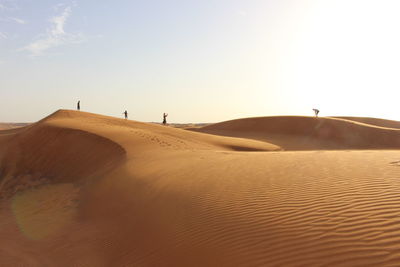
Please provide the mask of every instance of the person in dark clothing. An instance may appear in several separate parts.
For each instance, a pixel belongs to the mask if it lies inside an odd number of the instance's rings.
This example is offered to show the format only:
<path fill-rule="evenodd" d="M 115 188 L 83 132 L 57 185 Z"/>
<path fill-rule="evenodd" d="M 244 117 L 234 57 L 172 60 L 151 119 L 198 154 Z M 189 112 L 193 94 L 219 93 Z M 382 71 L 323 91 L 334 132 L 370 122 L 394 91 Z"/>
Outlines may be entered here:
<path fill-rule="evenodd" d="M 167 124 L 167 120 L 165 119 L 169 116 L 168 115 L 167 113 L 163 113 L 163 125 L 166 125 Z"/>
<path fill-rule="evenodd" d="M 77 110 L 80 111 L 80 99 L 77 103 Z"/>
<path fill-rule="evenodd" d="M 123 113 L 125 117 L 125 119 L 128 119 L 128 112 L 125 110 Z"/>
<path fill-rule="evenodd" d="M 316 117 L 318 117 L 319 111 L 318 109 L 313 109 L 314 112 Z"/>

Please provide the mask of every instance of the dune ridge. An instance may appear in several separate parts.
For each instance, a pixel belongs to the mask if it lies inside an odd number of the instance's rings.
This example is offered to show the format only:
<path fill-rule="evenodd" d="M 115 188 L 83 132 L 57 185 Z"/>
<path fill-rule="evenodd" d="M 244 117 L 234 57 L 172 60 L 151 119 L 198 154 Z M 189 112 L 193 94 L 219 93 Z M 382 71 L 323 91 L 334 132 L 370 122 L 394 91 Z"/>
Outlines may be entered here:
<path fill-rule="evenodd" d="M 142 149 L 148 149 L 148 144 L 155 143 L 165 147 L 183 148 L 187 144 L 178 138 L 182 137 L 187 142 L 192 142 L 192 147 L 199 149 L 206 149 L 215 148 L 242 151 L 260 151 L 279 150 L 279 147 L 261 142 L 251 142 L 237 138 L 230 138 L 211 136 L 198 136 L 198 134 L 189 134 L 172 128 L 168 129 L 169 135 L 162 138 L 171 139 L 177 143 L 173 144 L 161 139 L 155 132 L 160 131 L 160 134 L 164 134 L 165 127 L 151 124 L 123 120 L 105 116 L 73 111 L 59 110 L 36 123 L 26 127 L 0 132 L 0 140 L 5 139 L 5 148 L 1 151 L 4 155 L 0 162 L 0 172 L 2 179 L 0 185 L 0 192 L 9 188 L 15 188 L 19 181 L 10 177 L 24 177 L 28 176 L 35 180 L 41 177 L 49 177 L 58 181 L 71 182 L 87 177 L 95 176 L 99 173 L 104 173 L 104 169 L 112 169 L 118 164 L 122 164 L 126 156 L 126 151 L 118 139 L 108 137 L 104 132 L 92 131 L 93 127 L 97 130 L 100 125 L 111 127 L 122 127 L 126 130 L 137 129 L 136 136 L 147 138 L 151 141 L 147 143 L 140 141 L 136 143 L 146 146 Z"/>
<path fill-rule="evenodd" d="M 0 123 L 0 130 L 4 130 L 16 128 L 23 127 L 29 125 L 29 123 Z"/>
<path fill-rule="evenodd" d="M 264 141 L 218 136 L 146 123 L 118 119 L 89 113 L 61 110 L 37 123 L 14 132 L 0 132 L 0 180 L 8 179 L 0 194 L 10 187 L 11 179 L 22 188 L 10 192 L 0 203 L 0 265 L 11 266 L 395 266 L 400 258 L 399 238 L 400 198 L 400 158 L 397 150 L 312 150 L 316 143 L 307 144 L 308 151 L 281 151 L 279 146 Z M 242 136 L 249 131 L 264 132 L 271 129 L 278 133 L 282 141 L 290 126 L 262 125 L 259 118 L 242 120 L 235 122 L 208 126 L 238 131 Z M 343 138 L 342 131 L 369 131 L 373 134 L 383 129 L 334 119 L 323 121 L 329 129 L 347 126 L 336 133 L 329 133 L 319 138 Z M 305 135 L 308 126 L 319 125 L 314 119 L 285 118 L 286 123 L 296 121 L 293 126 L 299 135 Z M 36 173 L 40 183 L 24 188 L 27 179 L 22 176 L 29 170 Z M 372 136 L 363 133 L 364 143 Z M 390 139 L 380 144 L 388 144 Z"/>
<path fill-rule="evenodd" d="M 350 120 L 363 123 L 381 127 L 390 128 L 400 129 L 400 122 L 398 121 L 382 119 L 377 118 L 363 117 L 345 117 L 347 116 L 339 117 L 336 116 L 331 118 L 336 118 Z"/>
<path fill-rule="evenodd" d="M 267 141 L 280 146 L 286 150 L 292 150 L 361 149 L 396 149 L 400 148 L 400 134 L 399 129 L 381 127 L 374 125 L 338 118 L 321 118 L 298 116 L 277 116 L 273 117 L 268 117 L 248 118 L 228 121 L 206 126 L 198 129 L 192 129 L 195 131 L 220 135 L 241 137 Z"/>

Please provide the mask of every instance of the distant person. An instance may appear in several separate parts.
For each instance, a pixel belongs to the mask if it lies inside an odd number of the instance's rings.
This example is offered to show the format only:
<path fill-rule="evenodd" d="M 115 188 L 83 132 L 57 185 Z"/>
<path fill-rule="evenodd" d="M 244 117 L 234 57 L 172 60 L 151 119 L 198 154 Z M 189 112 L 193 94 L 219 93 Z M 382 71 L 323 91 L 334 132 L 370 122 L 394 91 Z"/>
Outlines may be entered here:
<path fill-rule="evenodd" d="M 128 119 L 128 112 L 126 110 L 123 112 L 125 119 Z"/>
<path fill-rule="evenodd" d="M 167 120 L 165 119 L 169 116 L 168 115 L 167 113 L 163 113 L 163 125 L 166 125 L 167 124 Z"/>
<path fill-rule="evenodd" d="M 318 117 L 319 111 L 318 109 L 313 109 L 314 112 L 316 117 Z"/>
<path fill-rule="evenodd" d="M 80 99 L 77 103 L 77 110 L 80 111 Z"/>

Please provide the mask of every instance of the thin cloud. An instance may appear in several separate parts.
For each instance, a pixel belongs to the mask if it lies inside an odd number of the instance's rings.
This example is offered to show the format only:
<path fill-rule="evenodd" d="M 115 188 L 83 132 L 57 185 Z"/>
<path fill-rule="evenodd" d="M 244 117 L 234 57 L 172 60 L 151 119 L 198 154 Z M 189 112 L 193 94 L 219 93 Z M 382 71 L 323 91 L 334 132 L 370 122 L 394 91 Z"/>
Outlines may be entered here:
<path fill-rule="evenodd" d="M 65 34 L 64 27 L 67 20 L 71 13 L 71 9 L 70 7 L 66 7 L 63 12 L 60 16 L 53 17 L 50 21 L 53 25 L 53 26 L 51 29 L 51 34 L 55 36 L 59 35 L 63 35 Z"/>
<path fill-rule="evenodd" d="M 38 56 L 43 54 L 47 50 L 56 47 L 68 44 L 80 43 L 84 40 L 84 36 L 81 34 L 76 34 L 66 33 L 64 29 L 67 21 L 70 16 L 72 11 L 71 7 L 65 7 L 61 14 L 57 16 L 53 17 L 49 20 L 51 25 L 47 30 L 47 33 L 41 38 L 29 44 L 20 50 L 29 51 L 32 56 Z"/>
<path fill-rule="evenodd" d="M 5 0 L 0 0 L 0 9 L 1 11 L 10 10 L 15 10 L 19 9 L 15 1 Z"/>
<path fill-rule="evenodd" d="M 0 13 L 1 11 L 0 18 L 0 22 L 11 23 L 9 22 L 21 24 L 26 24 L 27 22 L 21 18 L 13 17 L 6 16 L 2 15 L 13 11 L 14 10 L 18 9 L 17 5 L 13 1 L 1 0 L 0 1 Z M 7 32 L 0 32 L 0 39 L 9 39 L 8 36 L 9 36 Z"/>
<path fill-rule="evenodd" d="M 9 17 L 9 20 L 13 21 L 19 24 L 25 24 L 28 23 L 24 20 L 19 18 L 13 17 Z"/>

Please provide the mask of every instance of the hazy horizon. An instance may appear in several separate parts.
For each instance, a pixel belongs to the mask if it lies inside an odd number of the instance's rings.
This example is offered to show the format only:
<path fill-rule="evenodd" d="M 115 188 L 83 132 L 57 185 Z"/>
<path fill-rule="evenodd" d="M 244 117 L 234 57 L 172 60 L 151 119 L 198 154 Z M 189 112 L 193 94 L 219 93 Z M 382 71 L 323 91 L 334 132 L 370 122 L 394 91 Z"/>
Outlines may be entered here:
<path fill-rule="evenodd" d="M 284 115 L 313 115 L 312 108 L 319 108 L 322 116 L 361 116 L 400 120 L 397 98 L 400 81 L 398 75 L 400 68 L 400 37 L 396 34 L 400 21 L 400 3 L 396 1 L 343 1 L 290 0 L 278 1 L 118 1 L 118 4 L 105 1 L 62 1 L 0 0 L 0 97 L 0 122 L 34 122 L 59 109 L 75 109 L 76 103 L 80 99 L 83 111 L 121 117 L 124 110 L 128 110 L 130 119 L 142 121 L 161 121 L 163 112 L 169 113 L 169 121 L 179 123 L 215 122 L 246 117 Z"/>

